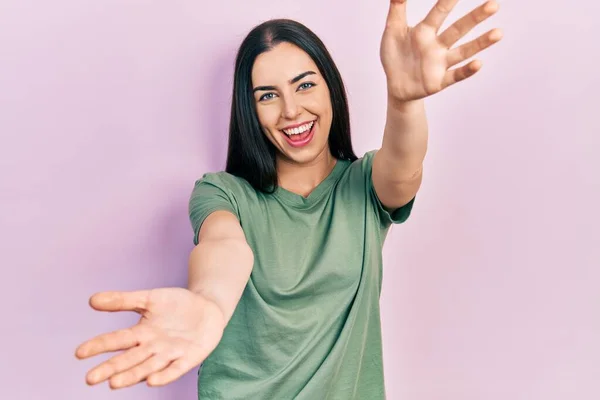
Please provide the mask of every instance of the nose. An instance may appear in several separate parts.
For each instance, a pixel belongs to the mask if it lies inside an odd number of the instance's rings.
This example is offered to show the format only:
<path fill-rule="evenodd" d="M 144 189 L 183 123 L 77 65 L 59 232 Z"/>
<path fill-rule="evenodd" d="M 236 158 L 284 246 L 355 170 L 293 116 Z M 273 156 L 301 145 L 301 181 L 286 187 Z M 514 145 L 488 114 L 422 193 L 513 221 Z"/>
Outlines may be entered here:
<path fill-rule="evenodd" d="M 293 95 L 285 97 L 282 112 L 282 117 L 286 119 L 293 120 L 299 115 L 300 111 L 296 100 Z"/>

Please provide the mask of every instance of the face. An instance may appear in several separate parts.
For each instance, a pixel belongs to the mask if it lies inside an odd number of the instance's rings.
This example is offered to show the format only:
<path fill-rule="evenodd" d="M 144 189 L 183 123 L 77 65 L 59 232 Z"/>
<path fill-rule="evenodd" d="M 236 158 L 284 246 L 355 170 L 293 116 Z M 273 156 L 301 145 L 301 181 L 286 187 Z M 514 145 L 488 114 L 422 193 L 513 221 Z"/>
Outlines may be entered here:
<path fill-rule="evenodd" d="M 316 65 L 309 55 L 295 45 L 285 42 L 268 51 L 259 55 L 255 61 L 252 72 L 252 83 L 254 90 L 254 97 L 259 121 L 264 133 L 277 149 L 279 159 L 294 163 L 303 164 L 315 162 L 329 157 L 328 138 L 333 115 L 329 89 L 324 79 Z"/>

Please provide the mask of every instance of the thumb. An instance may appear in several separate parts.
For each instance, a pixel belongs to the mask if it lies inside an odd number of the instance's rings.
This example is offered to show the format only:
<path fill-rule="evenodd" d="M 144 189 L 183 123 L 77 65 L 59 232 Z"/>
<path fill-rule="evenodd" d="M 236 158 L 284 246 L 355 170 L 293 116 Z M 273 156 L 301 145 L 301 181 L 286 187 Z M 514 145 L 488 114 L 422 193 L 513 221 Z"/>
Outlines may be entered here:
<path fill-rule="evenodd" d="M 150 292 L 146 290 L 141 291 L 123 292 L 102 292 L 94 294 L 89 301 L 90 306 L 96 310 L 101 311 L 134 311 L 138 312 L 147 309 L 148 301 Z"/>
<path fill-rule="evenodd" d="M 403 28 L 407 27 L 406 6 L 407 0 L 390 0 L 390 5 L 387 19 L 386 24 L 388 27 Z"/>

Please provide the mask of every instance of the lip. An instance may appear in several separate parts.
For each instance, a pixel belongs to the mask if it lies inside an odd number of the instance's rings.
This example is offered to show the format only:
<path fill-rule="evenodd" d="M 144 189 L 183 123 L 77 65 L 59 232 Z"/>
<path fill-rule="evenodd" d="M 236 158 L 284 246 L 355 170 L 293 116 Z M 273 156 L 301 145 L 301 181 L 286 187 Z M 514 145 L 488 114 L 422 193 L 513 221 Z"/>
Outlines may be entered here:
<path fill-rule="evenodd" d="M 312 140 L 314 136 L 316 129 L 316 120 L 315 120 L 313 125 L 308 136 L 307 137 L 300 141 L 292 141 L 282 130 L 281 133 L 288 144 L 292 147 L 296 148 L 300 148 L 305 146 L 309 144 Z"/>
<path fill-rule="evenodd" d="M 281 129 L 282 130 L 292 129 L 295 128 L 305 125 L 309 123 L 314 122 L 317 120 L 315 119 L 316 120 L 311 120 L 296 124 L 293 125 L 289 125 Z"/>

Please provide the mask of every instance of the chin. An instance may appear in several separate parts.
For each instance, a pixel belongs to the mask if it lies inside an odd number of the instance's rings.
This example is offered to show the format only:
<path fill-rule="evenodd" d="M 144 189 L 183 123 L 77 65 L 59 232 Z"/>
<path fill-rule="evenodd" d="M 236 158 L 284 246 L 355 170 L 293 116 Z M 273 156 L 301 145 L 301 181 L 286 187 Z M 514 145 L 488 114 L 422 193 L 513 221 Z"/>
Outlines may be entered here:
<path fill-rule="evenodd" d="M 303 149 L 300 151 L 291 151 L 279 152 L 279 156 L 287 160 L 296 164 L 312 164 L 323 158 L 327 159 L 330 152 L 329 147 L 327 143 L 326 143 L 318 147 L 308 148 Z"/>

